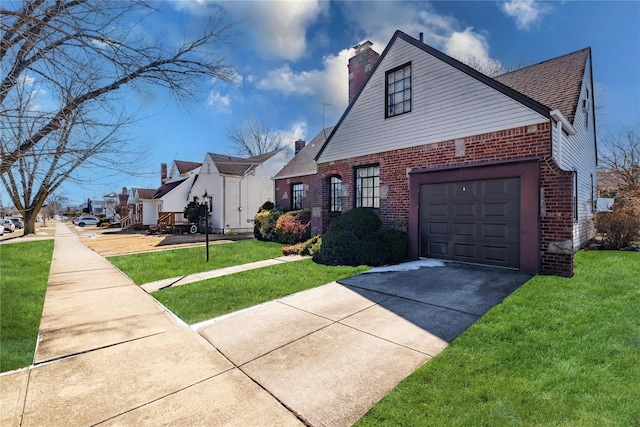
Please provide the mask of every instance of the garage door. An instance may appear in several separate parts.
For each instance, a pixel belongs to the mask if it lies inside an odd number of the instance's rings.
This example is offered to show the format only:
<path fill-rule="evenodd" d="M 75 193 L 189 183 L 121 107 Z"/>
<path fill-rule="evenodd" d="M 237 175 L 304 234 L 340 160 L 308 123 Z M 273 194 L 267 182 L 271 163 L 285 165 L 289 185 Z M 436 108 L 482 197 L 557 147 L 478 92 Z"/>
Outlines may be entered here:
<path fill-rule="evenodd" d="M 420 186 L 420 256 L 466 262 L 519 268 L 520 260 L 520 178 L 510 178 L 435 184 L 424 184 Z"/>

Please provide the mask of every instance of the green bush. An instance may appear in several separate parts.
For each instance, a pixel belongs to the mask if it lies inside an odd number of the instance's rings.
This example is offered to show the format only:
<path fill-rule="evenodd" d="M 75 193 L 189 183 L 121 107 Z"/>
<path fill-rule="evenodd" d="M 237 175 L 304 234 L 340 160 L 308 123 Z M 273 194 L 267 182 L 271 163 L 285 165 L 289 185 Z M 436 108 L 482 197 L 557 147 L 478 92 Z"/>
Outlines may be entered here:
<path fill-rule="evenodd" d="M 360 239 L 364 238 L 367 236 L 380 230 L 382 224 L 379 216 L 374 210 L 367 208 L 354 208 L 344 213 L 338 218 L 332 222 L 332 226 L 350 230 Z M 334 225 L 334 224 L 337 219 L 338 223 Z"/>
<path fill-rule="evenodd" d="M 310 210 L 298 210 L 284 213 L 277 220 L 275 228 L 276 242 L 287 244 L 293 244 L 306 241 L 310 238 L 311 218 Z"/>
<path fill-rule="evenodd" d="M 384 232 L 382 236 L 382 240 L 385 254 L 385 263 L 392 264 L 396 264 L 406 260 L 408 256 L 408 234 L 402 231 L 391 229 Z"/>
<path fill-rule="evenodd" d="M 281 214 L 281 212 L 276 209 L 270 210 L 263 210 L 257 213 L 254 218 L 254 235 L 258 240 L 269 241 L 275 240 L 275 229 L 277 221 Z"/>
<path fill-rule="evenodd" d="M 299 254 L 305 256 L 312 256 L 317 253 L 320 249 L 322 242 L 321 236 L 317 235 L 303 243 Z"/>
<path fill-rule="evenodd" d="M 350 230 L 335 228 L 328 231 L 323 235 L 320 250 L 313 257 L 313 259 L 324 264 L 353 265 L 356 263 L 356 258 L 359 247 L 359 240 L 355 234 Z"/>
<path fill-rule="evenodd" d="M 364 239 L 359 241 L 358 248 L 355 255 L 355 261 L 354 265 L 363 265 L 376 266 L 384 264 L 385 260 L 385 250 L 382 241 L 376 238 Z"/>
<path fill-rule="evenodd" d="M 258 212 L 265 211 L 270 211 L 274 209 L 275 208 L 275 204 L 274 203 L 270 201 L 266 201 L 259 207 Z"/>

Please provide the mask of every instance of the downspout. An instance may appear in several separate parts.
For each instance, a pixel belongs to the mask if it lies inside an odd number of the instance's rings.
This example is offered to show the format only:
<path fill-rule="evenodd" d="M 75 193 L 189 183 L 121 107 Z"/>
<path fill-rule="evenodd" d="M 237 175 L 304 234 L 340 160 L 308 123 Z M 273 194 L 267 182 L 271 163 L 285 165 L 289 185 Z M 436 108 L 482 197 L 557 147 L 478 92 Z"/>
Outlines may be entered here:
<path fill-rule="evenodd" d="M 226 176 L 222 175 L 223 179 L 222 204 L 222 224 L 221 230 L 222 228 L 222 234 L 225 234 L 226 216 Z"/>
<path fill-rule="evenodd" d="M 555 121 L 556 125 L 556 138 L 558 158 L 554 160 L 562 170 L 567 170 L 563 167 L 562 156 L 563 143 L 562 145 L 563 128 L 567 133 L 569 135 L 576 135 L 576 131 L 572 124 L 568 121 L 560 111 L 556 109 L 550 112 L 551 117 Z M 553 140 L 552 142 L 552 158 L 553 156 Z"/>

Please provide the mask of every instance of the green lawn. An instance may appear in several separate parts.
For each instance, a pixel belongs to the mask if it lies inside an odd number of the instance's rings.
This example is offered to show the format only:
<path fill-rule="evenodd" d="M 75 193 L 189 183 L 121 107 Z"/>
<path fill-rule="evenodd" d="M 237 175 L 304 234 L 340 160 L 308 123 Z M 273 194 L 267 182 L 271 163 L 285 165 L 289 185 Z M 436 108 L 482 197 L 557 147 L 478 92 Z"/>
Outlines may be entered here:
<path fill-rule="evenodd" d="M 360 273 L 370 268 L 365 266 L 355 267 L 319 265 L 309 259 L 305 260 L 256 269 L 195 283 L 162 290 L 152 293 L 154 297 L 186 323 L 191 324 L 272 300 Z"/>
<path fill-rule="evenodd" d="M 54 243 L 53 240 L 38 241 L 0 245 L 0 373 L 30 365 L 33 361 L 46 290 Z"/>
<path fill-rule="evenodd" d="M 576 256 L 575 275 L 571 279 L 543 276 L 536 276 L 484 316 L 437 356 L 402 382 L 355 425 L 361 426 L 640 426 L 640 253 L 581 251 Z"/>
<path fill-rule="evenodd" d="M 210 262 L 205 262 L 205 247 L 199 247 L 142 253 L 138 254 L 109 257 L 109 261 L 121 270 L 137 284 L 142 284 L 168 278 L 176 277 L 206 271 L 282 256 L 281 244 L 254 240 L 247 240 L 230 243 L 210 245 Z"/>

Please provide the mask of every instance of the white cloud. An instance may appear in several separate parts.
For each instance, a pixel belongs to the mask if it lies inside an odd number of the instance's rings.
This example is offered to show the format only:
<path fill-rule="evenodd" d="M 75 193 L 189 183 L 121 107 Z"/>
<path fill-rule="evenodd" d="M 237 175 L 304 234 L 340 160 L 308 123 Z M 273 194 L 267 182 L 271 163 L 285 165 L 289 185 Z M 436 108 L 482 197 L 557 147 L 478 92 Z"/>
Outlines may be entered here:
<path fill-rule="evenodd" d="M 210 92 L 207 98 L 206 102 L 206 106 L 212 109 L 217 113 L 230 114 L 231 112 L 231 103 L 229 95 L 222 95 L 218 92 Z"/>
<path fill-rule="evenodd" d="M 315 20 L 328 10 L 329 3 L 321 0 L 289 1 L 226 1 L 204 0 L 191 1 L 181 0 L 174 0 L 174 7 L 179 10 L 187 10 L 194 14 L 203 15 L 210 13 L 210 6 L 218 5 L 228 12 L 233 21 L 241 25 L 252 40 L 248 41 L 256 47 L 256 53 L 262 57 L 289 60 L 297 60 L 304 56 L 307 51 L 307 43 L 306 30 Z"/>
<path fill-rule="evenodd" d="M 528 30 L 531 26 L 539 21 L 544 15 L 550 11 L 550 7 L 546 4 L 541 3 L 534 0 L 508 0 L 501 4 L 502 11 L 511 17 L 515 18 L 517 27 L 523 29 Z"/>
<path fill-rule="evenodd" d="M 490 57 L 488 40 L 484 34 L 476 31 L 471 27 L 463 29 L 456 18 L 440 14 L 429 4 L 413 2 L 402 3 L 392 2 L 375 2 L 367 3 L 367 8 L 362 8 L 359 2 L 346 2 L 345 7 L 348 12 L 344 15 L 349 17 L 355 26 L 366 34 L 366 39 L 375 40 L 389 40 L 393 34 L 398 29 L 413 37 L 418 38 L 419 34 L 423 33 L 425 43 L 457 59 L 483 70 L 490 69 L 494 70 L 502 68 L 500 62 Z"/>
<path fill-rule="evenodd" d="M 295 141 L 299 139 L 305 139 L 307 131 L 307 125 L 306 121 L 301 120 L 295 122 L 291 125 L 289 129 L 275 131 L 277 132 L 275 133 L 282 137 L 282 140 L 285 145 L 292 150 L 294 151 Z"/>
<path fill-rule="evenodd" d="M 257 87 L 266 90 L 275 90 L 287 95 L 294 95 L 313 96 L 320 102 L 332 104 L 342 109 L 347 106 L 348 90 L 348 73 L 347 66 L 351 49 L 344 49 L 336 55 L 331 55 L 323 57 L 323 68 L 308 71 L 294 72 L 288 64 L 282 66 L 268 72 L 266 76 L 258 82 Z"/>

